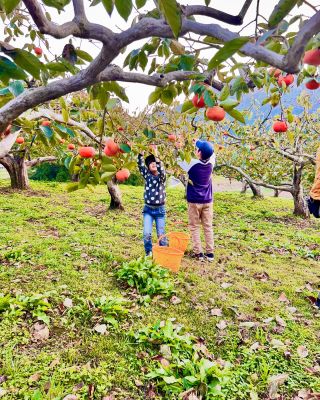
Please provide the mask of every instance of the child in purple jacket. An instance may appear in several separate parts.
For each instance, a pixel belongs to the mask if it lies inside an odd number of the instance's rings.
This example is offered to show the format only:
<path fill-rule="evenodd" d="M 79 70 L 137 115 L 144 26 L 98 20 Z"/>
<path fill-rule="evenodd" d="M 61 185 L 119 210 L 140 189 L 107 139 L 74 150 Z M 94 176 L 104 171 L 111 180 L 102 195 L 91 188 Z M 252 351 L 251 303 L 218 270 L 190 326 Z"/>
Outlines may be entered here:
<path fill-rule="evenodd" d="M 196 147 L 196 153 L 197 159 L 192 159 L 190 163 L 184 162 L 178 162 L 179 166 L 188 173 L 189 179 L 187 187 L 188 214 L 189 224 L 189 228 L 191 235 L 194 257 L 201 261 L 205 260 L 204 259 L 200 235 L 200 226 L 202 225 L 204 232 L 206 247 L 205 259 L 212 262 L 214 258 L 214 243 L 212 222 L 213 218 L 213 204 L 212 181 L 212 173 L 215 162 L 215 155 L 212 143 L 199 140 L 195 142 Z"/>

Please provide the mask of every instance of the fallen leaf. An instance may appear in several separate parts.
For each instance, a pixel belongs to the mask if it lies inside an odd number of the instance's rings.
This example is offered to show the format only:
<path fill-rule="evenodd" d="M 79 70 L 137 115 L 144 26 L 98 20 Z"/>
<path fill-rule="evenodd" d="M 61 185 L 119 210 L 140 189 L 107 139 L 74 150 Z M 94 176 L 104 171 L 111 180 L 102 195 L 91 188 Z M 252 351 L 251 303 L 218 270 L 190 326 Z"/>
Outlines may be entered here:
<path fill-rule="evenodd" d="M 71 308 L 73 307 L 73 303 L 72 299 L 68 298 L 65 298 L 64 302 L 63 300 L 63 305 L 67 308 Z"/>
<path fill-rule="evenodd" d="M 149 384 L 148 389 L 147 387 L 147 391 L 146 393 L 147 399 L 154 399 L 156 397 L 155 386 L 153 384 Z"/>
<path fill-rule="evenodd" d="M 8 378 L 7 376 L 3 375 L 1 375 L 0 378 L 0 384 L 4 383 Z"/>
<path fill-rule="evenodd" d="M 250 347 L 250 350 L 254 351 L 255 350 L 259 349 L 260 347 L 260 343 L 258 342 L 253 343 Z"/>
<path fill-rule="evenodd" d="M 270 317 L 263 320 L 263 322 L 267 324 L 271 324 L 269 323 L 271 322 L 275 319 L 272 317 Z"/>
<path fill-rule="evenodd" d="M 39 372 L 38 372 L 34 374 L 29 377 L 29 382 L 37 382 L 40 378 L 41 376 Z"/>
<path fill-rule="evenodd" d="M 267 272 L 263 272 L 259 273 L 255 273 L 253 276 L 254 278 L 259 280 L 263 282 L 265 282 L 269 280 L 270 278 Z"/>
<path fill-rule="evenodd" d="M 285 349 L 286 347 L 285 345 L 281 340 L 277 339 L 272 339 L 270 343 L 270 344 L 273 348 L 280 349 Z"/>
<path fill-rule="evenodd" d="M 59 364 L 60 363 L 60 359 L 58 358 L 54 359 L 50 364 L 49 367 L 52 368 Z"/>
<path fill-rule="evenodd" d="M 176 296 L 172 296 L 170 300 L 170 302 L 174 305 L 180 304 L 181 303 L 181 299 L 180 298 Z"/>
<path fill-rule="evenodd" d="M 210 310 L 210 315 L 213 316 L 222 316 L 222 310 L 218 308 L 215 308 Z"/>
<path fill-rule="evenodd" d="M 170 360 L 172 357 L 170 346 L 166 345 L 161 345 L 160 348 L 160 352 L 163 357 Z"/>
<path fill-rule="evenodd" d="M 282 374 L 274 375 L 269 378 L 268 381 L 269 385 L 268 390 L 269 398 L 272 399 L 276 399 L 278 396 L 277 391 L 280 385 L 281 385 L 289 378 L 289 374 L 285 373 Z"/>
<path fill-rule="evenodd" d="M 0 388 L 0 397 L 4 397 L 2 396 L 6 395 L 7 392 L 8 391 L 2 388 Z"/>
<path fill-rule="evenodd" d="M 224 289 L 226 289 L 232 286 L 233 284 L 232 283 L 224 282 L 221 284 L 221 287 Z"/>
<path fill-rule="evenodd" d="M 287 310 L 291 313 L 296 313 L 297 309 L 298 308 L 292 307 L 287 307 Z"/>
<path fill-rule="evenodd" d="M 284 292 L 282 292 L 279 297 L 278 300 L 281 302 L 289 302 L 289 301 Z"/>
<path fill-rule="evenodd" d="M 298 345 L 297 352 L 300 358 L 305 358 L 307 357 L 309 353 L 307 348 L 305 346 L 301 345 L 299 347 Z"/>
<path fill-rule="evenodd" d="M 50 389 L 51 385 L 50 381 L 48 381 L 44 384 L 43 388 L 46 394 L 47 392 L 48 394 L 48 392 Z"/>
<path fill-rule="evenodd" d="M 243 327 L 252 328 L 256 326 L 256 323 L 252 321 L 244 321 L 246 322 L 242 322 L 238 325 L 241 327 Z"/>
<path fill-rule="evenodd" d="M 275 318 L 276 321 L 280 326 L 285 327 L 286 327 L 286 323 L 281 317 L 277 315 Z"/>
<path fill-rule="evenodd" d="M 78 396 L 73 394 L 69 394 L 62 399 L 64 400 L 78 400 Z"/>
<path fill-rule="evenodd" d="M 49 331 L 48 327 L 44 324 L 38 322 L 33 325 L 33 338 L 36 340 L 41 340 L 39 341 L 47 340 L 49 337 Z"/>
<path fill-rule="evenodd" d="M 89 384 L 88 387 L 88 400 L 93 400 L 93 396 L 95 388 L 93 384 Z"/>
<path fill-rule="evenodd" d="M 143 382 L 137 379 L 134 381 L 136 386 L 139 387 L 143 386 Z"/>
<path fill-rule="evenodd" d="M 108 396 L 110 395 L 106 396 L 105 396 L 101 399 L 104 400 L 115 400 L 115 397 L 114 399 L 113 395 Z"/>
<path fill-rule="evenodd" d="M 107 330 L 107 325 L 105 324 L 99 324 L 95 325 L 93 329 L 98 333 L 102 334 L 102 335 L 106 334 Z"/>
<path fill-rule="evenodd" d="M 83 388 L 84 384 L 83 382 L 80 382 L 73 387 L 73 392 L 76 392 Z"/>
<path fill-rule="evenodd" d="M 221 320 L 220 322 L 216 324 L 216 327 L 220 330 L 224 330 L 227 326 L 227 322 L 225 320 Z"/>

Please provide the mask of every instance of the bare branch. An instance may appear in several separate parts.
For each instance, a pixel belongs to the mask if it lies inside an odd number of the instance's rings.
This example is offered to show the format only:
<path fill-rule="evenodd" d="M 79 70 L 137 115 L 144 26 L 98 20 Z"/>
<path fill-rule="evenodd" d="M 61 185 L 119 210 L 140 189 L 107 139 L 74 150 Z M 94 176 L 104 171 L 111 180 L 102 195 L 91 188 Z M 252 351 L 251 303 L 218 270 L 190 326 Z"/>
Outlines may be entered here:
<path fill-rule="evenodd" d="M 284 59 L 283 65 L 283 69 L 288 72 L 299 72 L 299 65 L 301 61 L 302 56 L 304 53 L 306 45 L 311 38 L 320 31 L 320 11 L 319 11 L 311 17 L 303 26 L 298 32 L 292 45 Z"/>
<path fill-rule="evenodd" d="M 29 167 L 33 167 L 42 163 L 47 162 L 54 162 L 58 160 L 58 158 L 54 156 L 48 156 L 44 157 L 39 157 L 35 159 L 29 161 L 25 161 L 26 166 Z"/>
<path fill-rule="evenodd" d="M 0 158 L 2 158 L 6 156 L 9 152 L 13 146 L 17 137 L 18 137 L 19 131 L 10 134 L 0 141 Z M 0 131 L 2 130 L 1 128 Z"/>
<path fill-rule="evenodd" d="M 65 123 L 64 119 L 63 118 L 61 114 L 55 113 L 52 111 L 48 109 L 43 108 L 41 109 L 40 109 L 36 112 L 31 113 L 30 115 L 26 116 L 27 119 L 32 120 L 37 119 L 43 117 L 51 119 L 58 122 Z M 81 123 L 69 118 L 69 119 L 66 123 L 67 125 L 75 127 L 79 129 L 86 136 L 93 140 L 95 142 L 99 144 L 99 137 L 98 137 L 83 123 Z"/>

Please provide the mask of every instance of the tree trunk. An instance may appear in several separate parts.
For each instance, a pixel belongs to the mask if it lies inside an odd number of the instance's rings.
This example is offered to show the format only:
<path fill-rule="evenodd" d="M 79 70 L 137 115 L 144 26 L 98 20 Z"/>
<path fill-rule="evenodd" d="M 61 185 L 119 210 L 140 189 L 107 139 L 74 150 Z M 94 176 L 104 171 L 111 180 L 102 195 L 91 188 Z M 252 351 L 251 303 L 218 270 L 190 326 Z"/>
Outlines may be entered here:
<path fill-rule="evenodd" d="M 113 177 L 112 179 L 107 182 L 107 185 L 110 196 L 111 197 L 109 209 L 113 209 L 124 210 L 124 208 L 122 202 L 122 198 L 120 189 L 116 182 L 115 178 Z"/>
<path fill-rule="evenodd" d="M 186 198 L 187 192 L 188 179 L 186 174 L 180 174 L 178 177 L 178 178 L 183 185 L 185 190 L 184 191 L 184 198 Z"/>
<path fill-rule="evenodd" d="M 240 193 L 243 194 L 245 194 L 248 188 L 248 184 L 246 180 L 242 180 L 242 188 Z"/>
<path fill-rule="evenodd" d="M 263 196 L 261 188 L 253 183 L 253 182 L 248 181 L 248 184 L 252 192 L 254 198 L 263 198 Z"/>
<path fill-rule="evenodd" d="M 294 164 L 293 185 L 293 190 L 292 194 L 294 202 L 294 215 L 300 216 L 304 218 L 308 218 L 309 216 L 309 212 L 308 207 L 304 198 L 304 195 L 302 183 L 302 176 L 303 166 L 296 164 Z"/>
<path fill-rule="evenodd" d="M 274 189 L 274 197 L 278 198 L 280 194 L 280 191 L 276 189 L 275 191 Z"/>
<path fill-rule="evenodd" d="M 22 157 L 18 156 L 5 155 L 7 156 L 0 158 L 0 163 L 5 167 L 8 172 L 10 176 L 11 184 L 11 189 L 18 189 L 22 190 L 29 189 L 29 180 L 27 172 L 27 168 L 25 163 L 24 154 Z"/>

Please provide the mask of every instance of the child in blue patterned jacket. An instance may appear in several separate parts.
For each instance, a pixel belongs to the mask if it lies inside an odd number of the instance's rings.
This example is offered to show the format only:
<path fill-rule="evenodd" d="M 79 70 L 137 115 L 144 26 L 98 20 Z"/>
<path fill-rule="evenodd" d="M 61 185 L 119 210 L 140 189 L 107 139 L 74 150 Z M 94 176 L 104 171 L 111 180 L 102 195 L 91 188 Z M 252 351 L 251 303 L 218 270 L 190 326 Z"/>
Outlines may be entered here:
<path fill-rule="evenodd" d="M 145 180 L 144 197 L 145 204 L 143 210 L 143 235 L 145 252 L 147 256 L 152 255 L 152 235 L 153 221 L 155 221 L 157 234 L 158 238 L 165 234 L 165 222 L 166 212 L 165 207 L 166 193 L 165 189 L 166 173 L 162 162 L 152 154 L 151 154 L 144 159 L 143 154 L 138 154 L 138 164 L 139 170 Z M 160 245 L 166 245 L 166 240 L 164 238 L 160 240 Z"/>

